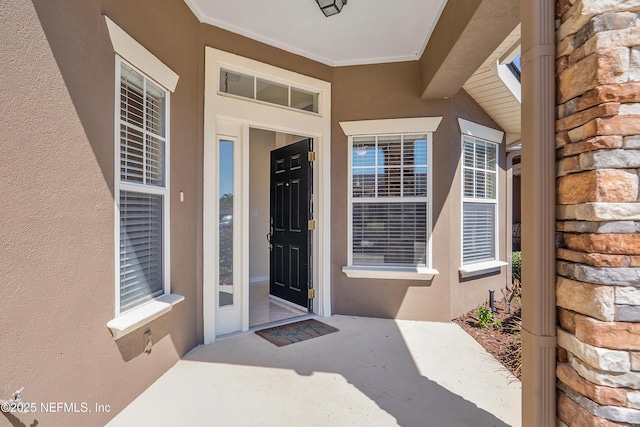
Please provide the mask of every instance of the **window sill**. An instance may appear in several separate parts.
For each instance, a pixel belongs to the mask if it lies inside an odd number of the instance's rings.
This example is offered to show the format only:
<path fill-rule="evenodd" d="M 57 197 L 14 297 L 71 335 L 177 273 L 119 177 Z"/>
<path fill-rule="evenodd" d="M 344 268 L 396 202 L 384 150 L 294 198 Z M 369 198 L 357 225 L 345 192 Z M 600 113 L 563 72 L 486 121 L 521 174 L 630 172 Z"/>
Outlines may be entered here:
<path fill-rule="evenodd" d="M 494 260 L 494 261 L 483 262 L 479 263 L 471 264 L 463 266 L 458 269 L 461 277 L 466 278 L 490 273 L 499 272 L 501 267 L 509 264 L 507 262 Z"/>
<path fill-rule="evenodd" d="M 401 280 L 431 280 L 434 276 L 440 274 L 437 270 L 425 267 L 380 267 L 346 266 L 341 269 L 347 277 L 352 278 L 392 279 Z"/>
<path fill-rule="evenodd" d="M 108 322 L 107 326 L 116 340 L 154 320 L 164 314 L 170 311 L 174 305 L 184 300 L 184 296 L 173 294 L 169 294 L 158 298 L 132 310 Z"/>

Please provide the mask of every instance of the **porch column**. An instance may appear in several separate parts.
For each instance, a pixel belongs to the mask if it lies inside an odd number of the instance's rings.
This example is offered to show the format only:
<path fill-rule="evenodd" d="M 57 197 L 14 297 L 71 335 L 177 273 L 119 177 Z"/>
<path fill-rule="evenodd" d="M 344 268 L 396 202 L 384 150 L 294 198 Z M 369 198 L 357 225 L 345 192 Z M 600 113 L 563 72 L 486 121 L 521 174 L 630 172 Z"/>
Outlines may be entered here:
<path fill-rule="evenodd" d="M 561 426 L 624 426 L 640 424 L 640 205 L 639 201 L 640 135 L 640 0 L 558 0 L 556 16 L 560 24 L 556 32 L 558 42 L 556 71 L 558 79 L 556 137 L 559 161 L 557 175 L 557 225 L 563 239 L 557 253 L 558 356 L 557 377 L 557 415 Z"/>
<path fill-rule="evenodd" d="M 554 140 L 555 75 L 554 2 L 546 0 L 521 0 L 522 41 L 522 189 L 522 303 L 522 403 L 523 427 L 550 427 L 556 425 L 555 396 L 556 323 L 555 308 L 555 149 Z"/>

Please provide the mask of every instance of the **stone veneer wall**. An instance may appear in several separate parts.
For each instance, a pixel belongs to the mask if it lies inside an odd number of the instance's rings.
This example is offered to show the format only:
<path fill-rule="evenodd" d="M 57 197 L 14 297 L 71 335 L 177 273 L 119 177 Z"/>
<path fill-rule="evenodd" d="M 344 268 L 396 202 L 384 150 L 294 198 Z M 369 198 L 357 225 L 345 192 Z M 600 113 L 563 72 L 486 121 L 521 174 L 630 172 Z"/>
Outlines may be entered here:
<path fill-rule="evenodd" d="M 640 138 L 640 0 L 557 0 L 556 7 L 557 139 L 557 229 L 563 237 L 557 252 L 558 359 L 557 370 L 557 414 L 561 426 L 617 426 L 640 425 L 640 206 L 639 199 Z"/>

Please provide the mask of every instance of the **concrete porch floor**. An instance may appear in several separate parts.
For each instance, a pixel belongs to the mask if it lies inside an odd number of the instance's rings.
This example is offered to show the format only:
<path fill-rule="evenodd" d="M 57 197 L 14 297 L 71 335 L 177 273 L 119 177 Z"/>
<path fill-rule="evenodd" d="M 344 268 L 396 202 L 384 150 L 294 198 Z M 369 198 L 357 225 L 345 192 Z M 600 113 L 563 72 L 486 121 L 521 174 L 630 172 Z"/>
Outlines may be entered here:
<path fill-rule="evenodd" d="M 521 426 L 521 383 L 456 324 L 378 319 L 338 315 L 319 320 L 339 328 L 339 332 L 279 348 L 251 332 L 218 340 L 214 345 L 196 347 L 111 421 L 108 426 L 282 426 L 418 426 L 422 427 Z"/>

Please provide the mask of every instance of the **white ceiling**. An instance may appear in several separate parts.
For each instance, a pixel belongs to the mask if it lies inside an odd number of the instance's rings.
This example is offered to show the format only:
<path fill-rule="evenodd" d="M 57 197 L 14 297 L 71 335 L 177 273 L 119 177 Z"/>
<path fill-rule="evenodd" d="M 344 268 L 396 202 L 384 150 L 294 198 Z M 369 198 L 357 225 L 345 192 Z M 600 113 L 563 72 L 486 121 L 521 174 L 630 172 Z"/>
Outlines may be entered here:
<path fill-rule="evenodd" d="M 414 60 L 420 57 L 445 5 L 447 0 L 348 0 L 341 13 L 326 18 L 314 0 L 184 0 L 200 21 L 233 32 L 332 66 L 339 66 Z"/>

